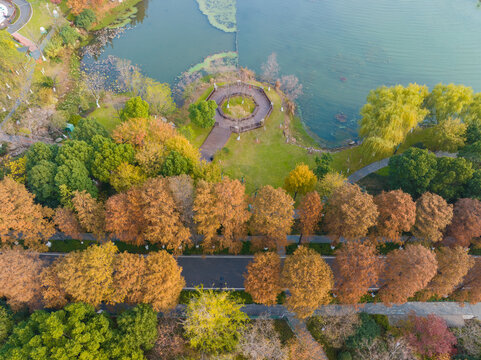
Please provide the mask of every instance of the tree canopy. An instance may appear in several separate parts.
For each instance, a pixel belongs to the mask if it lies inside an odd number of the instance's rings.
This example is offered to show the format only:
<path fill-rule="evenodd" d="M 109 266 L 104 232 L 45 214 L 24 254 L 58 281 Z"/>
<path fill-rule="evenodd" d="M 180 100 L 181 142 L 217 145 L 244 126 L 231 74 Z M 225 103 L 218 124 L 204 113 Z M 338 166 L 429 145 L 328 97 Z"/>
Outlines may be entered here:
<path fill-rule="evenodd" d="M 217 108 L 217 103 L 212 100 L 207 101 L 203 101 L 189 105 L 189 116 L 192 122 L 196 125 L 200 127 L 205 128 L 212 127 L 215 122 L 215 112 Z"/>

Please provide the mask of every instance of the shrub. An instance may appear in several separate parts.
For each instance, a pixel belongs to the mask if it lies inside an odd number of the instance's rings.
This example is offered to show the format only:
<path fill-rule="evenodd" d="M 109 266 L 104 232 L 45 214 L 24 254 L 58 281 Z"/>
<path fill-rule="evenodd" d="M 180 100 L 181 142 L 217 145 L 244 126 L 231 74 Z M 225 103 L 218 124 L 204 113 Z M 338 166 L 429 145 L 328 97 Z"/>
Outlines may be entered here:
<path fill-rule="evenodd" d="M 352 358 L 351 353 L 349 352 L 340 352 L 338 356 L 338 360 L 351 360 Z"/>
<path fill-rule="evenodd" d="M 96 16 L 94 12 L 90 9 L 84 9 L 75 19 L 75 25 L 78 27 L 85 28 L 83 29 L 89 30 L 91 26 L 96 20 Z"/>
<path fill-rule="evenodd" d="M 62 40 L 64 45 L 69 46 L 74 45 L 77 40 L 79 36 L 78 32 L 73 28 L 68 25 L 64 25 L 60 30 L 59 34 Z"/>
<path fill-rule="evenodd" d="M 361 344 L 372 341 L 376 338 L 381 335 L 381 328 L 376 322 L 369 314 L 365 313 L 361 313 L 360 318 L 361 322 L 359 327 L 358 327 L 353 335 L 347 338 L 345 344 L 348 349 L 354 350 L 360 347 Z"/>
<path fill-rule="evenodd" d="M 389 320 L 387 316 L 382 314 L 371 314 L 371 316 L 376 323 L 381 326 L 384 331 L 386 331 L 390 329 L 390 327 Z"/>

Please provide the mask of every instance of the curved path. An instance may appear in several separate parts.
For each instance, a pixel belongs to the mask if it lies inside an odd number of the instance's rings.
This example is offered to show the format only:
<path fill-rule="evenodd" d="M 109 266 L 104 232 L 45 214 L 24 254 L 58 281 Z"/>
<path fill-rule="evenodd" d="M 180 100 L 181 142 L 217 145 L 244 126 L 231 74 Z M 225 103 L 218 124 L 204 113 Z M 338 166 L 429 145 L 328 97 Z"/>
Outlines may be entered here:
<path fill-rule="evenodd" d="M 20 13 L 16 22 L 8 27 L 7 29 L 10 34 L 13 34 L 23 28 L 30 20 L 32 16 L 33 12 L 31 5 L 28 1 L 24 0 L 12 0 L 14 4 L 18 7 Z"/>
<path fill-rule="evenodd" d="M 370 164 L 358 170 L 352 174 L 348 177 L 348 181 L 352 183 L 356 183 L 363 178 L 383 168 L 388 166 L 391 157 L 389 157 Z M 437 157 L 455 157 L 458 155 L 455 153 L 451 153 L 438 151 L 434 153 Z"/>
<path fill-rule="evenodd" d="M 218 106 L 216 110 L 214 126 L 206 139 L 200 148 L 203 160 L 212 161 L 215 153 L 219 150 L 223 148 L 229 139 L 232 133 L 239 133 L 255 129 L 263 126 L 265 120 L 270 114 L 272 110 L 272 105 L 270 100 L 262 88 L 249 84 L 239 82 L 232 84 L 215 88 L 206 100 L 212 100 L 216 102 Z M 256 104 L 256 108 L 250 117 L 242 120 L 234 120 L 224 115 L 220 109 L 225 100 L 230 96 L 243 95 L 253 98 Z"/>

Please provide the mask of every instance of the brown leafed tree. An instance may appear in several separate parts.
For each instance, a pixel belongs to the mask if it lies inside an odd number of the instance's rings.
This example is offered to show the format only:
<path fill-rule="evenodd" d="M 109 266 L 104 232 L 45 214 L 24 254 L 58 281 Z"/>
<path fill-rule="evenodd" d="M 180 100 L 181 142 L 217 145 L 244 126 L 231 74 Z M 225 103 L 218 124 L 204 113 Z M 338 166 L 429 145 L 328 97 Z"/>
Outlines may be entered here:
<path fill-rule="evenodd" d="M 438 264 L 437 273 L 427 286 L 426 290 L 423 294 L 424 298 L 427 299 L 434 295 L 443 297 L 447 297 L 454 291 L 456 287 L 462 283 L 463 279 L 474 264 L 474 258 L 471 257 L 465 249 L 459 246 L 451 248 L 447 247 L 440 247 L 436 252 L 436 257 Z"/>
<path fill-rule="evenodd" d="M 324 351 L 321 346 L 316 342 L 312 340 L 310 334 L 306 331 L 301 331 L 289 342 L 288 347 L 289 359 L 302 360 L 316 360 L 320 359 Z"/>
<path fill-rule="evenodd" d="M 328 235 L 337 241 L 341 237 L 351 240 L 354 239 L 359 239 L 367 235 L 369 228 L 375 225 L 379 214 L 375 203 L 372 196 L 362 191 L 358 185 L 346 183 L 341 187 L 336 189 L 330 197 L 325 210 L 325 224 Z"/>
<path fill-rule="evenodd" d="M 248 210 L 248 205 L 246 200 L 245 187 L 239 180 L 232 180 L 226 177 L 219 183 L 215 184 L 215 193 L 217 200 L 217 209 L 220 223 L 222 227 L 222 233 L 223 237 L 220 241 L 220 248 L 229 248 L 232 253 L 238 254 L 242 247 L 241 239 L 247 234 L 247 222 L 251 216 Z"/>
<path fill-rule="evenodd" d="M 282 283 L 285 288 L 289 290 L 290 295 L 287 299 L 286 305 L 289 310 L 295 312 L 299 318 L 305 318 L 309 316 L 320 306 L 329 302 L 329 294 L 334 284 L 333 275 L 331 269 L 318 253 L 312 249 L 302 246 L 297 249 L 292 255 L 286 258 L 284 267 L 282 273 Z"/>
<path fill-rule="evenodd" d="M 237 347 L 240 353 L 247 359 L 258 359 L 281 360 L 287 360 L 287 355 L 286 350 L 284 349 L 280 340 L 279 335 L 274 326 L 274 322 L 270 319 L 262 317 L 251 323 L 243 333 Z"/>
<path fill-rule="evenodd" d="M 67 304 L 69 300 L 61 281 L 58 276 L 58 272 L 60 267 L 62 266 L 63 258 L 58 258 L 49 266 L 44 268 L 40 276 L 40 278 L 42 289 L 42 295 L 43 303 L 45 307 L 50 308 L 59 309 L 63 307 Z"/>
<path fill-rule="evenodd" d="M 0 212 L 0 234 L 1 242 L 11 244 L 17 241 L 21 235 L 25 245 L 30 248 L 41 250 L 45 249 L 44 241 L 54 234 L 54 226 L 49 218 L 53 215 L 51 210 L 34 203 L 34 195 L 28 192 L 24 185 L 13 180 L 9 177 L 5 177 L 0 183 L 0 201 L 2 205 Z"/>
<path fill-rule="evenodd" d="M 169 189 L 172 195 L 178 209 L 181 215 L 181 218 L 184 224 L 192 231 L 194 230 L 194 224 L 193 220 L 194 214 L 193 210 L 194 202 L 194 183 L 192 178 L 185 174 L 181 174 L 183 175 L 169 177 L 167 178 L 168 184 Z"/>
<path fill-rule="evenodd" d="M 127 192 L 114 195 L 109 198 L 105 205 L 105 227 L 106 231 L 111 233 L 112 237 L 139 246 L 145 243 L 144 231 L 146 227 L 146 220 L 144 216 L 144 211 L 146 204 L 140 187 L 133 187 Z"/>
<path fill-rule="evenodd" d="M 58 207 L 55 211 L 54 220 L 55 225 L 58 226 L 59 230 L 69 236 L 75 239 L 79 237 L 83 229 L 81 227 L 74 213 L 71 209 L 67 208 Z"/>
<path fill-rule="evenodd" d="M 254 199 L 253 204 L 251 223 L 251 228 L 254 233 L 266 236 L 267 243 L 271 248 L 275 244 L 278 249 L 286 245 L 286 236 L 291 230 L 294 220 L 294 202 L 292 198 L 284 189 L 280 188 L 276 189 L 269 185 L 261 188 Z"/>
<path fill-rule="evenodd" d="M 447 232 L 449 237 L 455 239 L 455 244 L 464 247 L 469 247 L 473 238 L 480 237 L 481 235 L 481 201 L 476 199 L 464 198 L 458 200 L 454 205 L 452 222 L 448 227 Z"/>
<path fill-rule="evenodd" d="M 389 252 L 386 258 L 386 264 L 381 277 L 384 283 L 379 292 L 380 297 L 384 303 L 388 305 L 392 303 L 399 304 L 404 303 L 417 292 L 425 288 L 435 275 L 437 270 L 437 261 L 434 252 L 419 244 L 408 244 L 405 249 L 399 249 Z"/>
<path fill-rule="evenodd" d="M 154 347 L 149 353 L 147 357 L 150 360 L 156 360 L 160 359 L 171 360 L 178 359 L 186 351 L 187 347 L 186 341 L 182 335 L 182 328 L 176 318 L 163 318 L 159 320 L 158 329 L 158 335 Z"/>
<path fill-rule="evenodd" d="M 384 192 L 374 197 L 374 201 L 377 206 L 379 213 L 378 221 L 375 234 L 377 238 L 387 241 L 399 242 L 402 232 L 406 232 L 410 231 L 416 220 L 416 205 L 411 196 L 401 190 L 396 190 L 388 192 Z"/>
<path fill-rule="evenodd" d="M 185 286 L 185 281 L 181 274 L 182 270 L 173 256 L 164 251 L 151 253 L 146 257 L 145 264 L 145 270 L 142 279 L 143 284 L 142 286 L 143 296 L 142 294 L 143 303 L 147 303 L 152 305 L 155 311 L 167 311 L 173 309 L 177 304 L 181 291 Z"/>
<path fill-rule="evenodd" d="M 0 297 L 5 297 L 13 310 L 18 310 L 25 306 L 32 310 L 40 308 L 41 300 L 41 288 L 39 275 L 44 266 L 43 262 L 39 257 L 37 253 L 17 248 L 9 249 L 5 247 L 0 255 Z"/>
<path fill-rule="evenodd" d="M 99 238 L 103 238 L 105 234 L 105 213 L 103 205 L 95 199 L 88 193 L 85 191 L 79 192 L 75 191 L 72 199 L 72 203 L 80 225 L 88 232 L 93 234 Z"/>
<path fill-rule="evenodd" d="M 143 302 L 143 290 L 142 277 L 146 270 L 145 267 L 145 259 L 143 255 L 124 252 L 117 255 L 114 262 L 113 285 L 115 292 L 115 302 L 117 303 L 138 304 Z"/>
<path fill-rule="evenodd" d="M 199 234 L 203 235 L 203 246 L 205 252 L 213 252 L 216 243 L 217 231 L 220 227 L 219 213 L 217 207 L 218 203 L 214 191 L 214 185 L 205 181 L 201 180 L 197 185 L 194 203 L 194 213 L 195 211 L 194 220 L 197 225 L 197 230 Z"/>
<path fill-rule="evenodd" d="M 146 204 L 144 212 L 146 222 L 145 237 L 152 243 L 160 243 L 168 249 L 172 249 L 176 253 L 181 253 L 183 248 L 191 243 L 190 232 L 188 228 L 184 226 L 181 220 L 180 214 L 175 205 L 174 199 L 168 190 L 165 180 L 160 178 L 151 179 L 145 183 L 142 192 L 143 200 Z"/>
<path fill-rule="evenodd" d="M 301 236 L 300 243 L 304 239 L 305 235 L 307 237 L 313 234 L 318 228 L 322 215 L 322 205 L 321 200 L 319 194 L 315 191 L 306 194 L 302 201 L 298 210 L 300 220 Z"/>
<path fill-rule="evenodd" d="M 90 246 L 86 250 L 73 252 L 66 255 L 58 265 L 57 272 L 61 287 L 64 289 L 66 294 L 75 302 L 84 302 L 93 306 L 97 306 L 103 302 L 113 303 L 114 299 L 113 274 L 115 258 L 117 252 L 117 248 L 111 241 L 101 245 Z"/>
<path fill-rule="evenodd" d="M 442 238 L 444 229 L 450 224 L 453 216 L 453 206 L 449 204 L 440 196 L 432 193 L 426 192 L 416 201 L 416 221 L 412 231 L 414 236 L 428 242 L 439 242 Z"/>
<path fill-rule="evenodd" d="M 253 261 L 248 264 L 246 274 L 244 274 L 245 279 L 244 283 L 245 289 L 252 297 L 255 302 L 266 305 L 272 305 L 276 304 L 277 297 L 282 290 L 280 281 L 281 269 L 281 261 L 279 255 L 273 252 L 268 252 L 264 253 L 257 253 L 254 257 Z"/>
<path fill-rule="evenodd" d="M 358 241 L 345 243 L 341 248 L 336 251 L 333 268 L 336 275 L 336 284 L 337 290 L 336 292 L 341 303 L 357 304 L 362 296 L 367 293 L 368 289 L 372 286 L 376 285 L 378 281 L 381 268 L 381 261 L 378 256 L 376 248 L 372 243 L 363 243 Z"/>
<path fill-rule="evenodd" d="M 481 258 L 475 258 L 474 264 L 471 268 L 461 284 L 456 287 L 455 294 L 455 298 L 459 301 L 467 301 L 473 304 L 481 302 Z"/>

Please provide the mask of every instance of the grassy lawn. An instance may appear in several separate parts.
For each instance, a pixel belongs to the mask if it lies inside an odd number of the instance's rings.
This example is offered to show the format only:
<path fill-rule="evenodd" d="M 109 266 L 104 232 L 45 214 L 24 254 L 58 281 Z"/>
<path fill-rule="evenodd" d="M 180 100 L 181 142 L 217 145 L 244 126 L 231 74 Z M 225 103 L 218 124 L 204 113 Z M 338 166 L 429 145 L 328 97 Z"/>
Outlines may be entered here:
<path fill-rule="evenodd" d="M 112 104 L 106 104 L 99 108 L 98 108 L 89 115 L 90 118 L 94 118 L 101 124 L 110 132 L 121 122 L 117 111 Z"/>
<path fill-rule="evenodd" d="M 255 107 L 255 103 L 252 98 L 248 97 L 239 96 L 235 96 L 230 98 L 223 103 L 221 107 L 223 112 L 227 115 L 233 118 L 241 119 L 250 115 L 254 111 Z"/>
<path fill-rule="evenodd" d="M 306 150 L 294 145 L 286 144 L 283 131 L 280 127 L 284 120 L 286 114 L 280 111 L 281 99 L 272 88 L 267 94 L 274 103 L 274 110 L 266 122 L 265 127 L 241 134 L 238 141 L 236 134 L 232 135 L 225 148 L 216 156 L 215 161 L 221 165 L 225 174 L 233 178 L 244 178 L 248 192 L 253 192 L 258 188 L 266 184 L 278 187 L 282 186 L 285 178 L 288 174 L 297 164 L 304 163 L 313 166 L 315 156 L 307 154 Z"/>
<path fill-rule="evenodd" d="M 40 40 L 43 35 L 40 32 L 40 27 L 43 27 L 48 30 L 54 23 L 54 19 L 51 13 L 56 6 L 49 1 L 43 0 L 28 0 L 32 6 L 33 12 L 32 17 L 28 23 L 18 32 L 22 35 L 36 42 Z"/>

